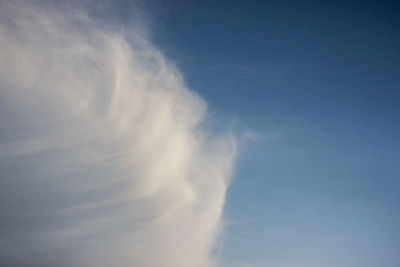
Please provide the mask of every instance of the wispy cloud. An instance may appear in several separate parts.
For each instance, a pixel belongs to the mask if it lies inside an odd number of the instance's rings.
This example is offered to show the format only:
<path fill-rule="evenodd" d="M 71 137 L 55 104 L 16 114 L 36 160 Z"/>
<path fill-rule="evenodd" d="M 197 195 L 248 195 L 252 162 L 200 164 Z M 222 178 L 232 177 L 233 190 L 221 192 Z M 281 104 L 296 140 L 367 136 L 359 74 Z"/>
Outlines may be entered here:
<path fill-rule="evenodd" d="M 0 206 L 0 265 L 41 266 L 213 266 L 218 261 L 212 255 L 213 246 L 220 230 L 221 214 L 235 156 L 234 142 L 230 136 L 216 136 L 201 128 L 207 106 L 199 96 L 187 89 L 179 71 L 153 46 L 140 27 L 127 30 L 122 27 L 106 27 L 88 15 L 87 8 L 78 7 L 68 8 L 45 1 L 39 1 L 39 5 L 26 2 L 3 1 L 0 5 Z"/>

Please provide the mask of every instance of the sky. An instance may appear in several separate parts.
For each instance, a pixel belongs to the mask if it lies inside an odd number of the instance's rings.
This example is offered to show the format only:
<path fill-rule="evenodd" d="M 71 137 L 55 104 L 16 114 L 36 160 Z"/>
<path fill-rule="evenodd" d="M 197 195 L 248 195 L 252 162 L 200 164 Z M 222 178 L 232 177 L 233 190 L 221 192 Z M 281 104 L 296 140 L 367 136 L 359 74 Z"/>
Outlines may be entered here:
<path fill-rule="evenodd" d="M 400 166 L 400 141 L 399 137 L 400 119 L 400 62 L 400 30 L 399 3 L 395 1 L 169 1 L 155 23 L 154 40 L 168 56 L 174 60 L 182 71 L 189 86 L 200 93 L 208 101 L 211 110 L 218 110 L 224 118 L 233 117 L 236 122 L 232 129 L 239 135 L 239 156 L 233 181 L 229 188 L 225 212 L 227 223 L 222 254 L 227 266 L 361 266 L 398 266 L 400 243 Z"/>
<path fill-rule="evenodd" d="M 400 90 L 400 5 L 393 1 L 102 1 L 94 5 L 92 1 L 52 2 L 2 1 L 0 7 L 0 86 L 0 164 L 1 184 L 0 257 L 4 265 L 33 266 L 94 266 L 114 264 L 118 266 L 218 266 L 223 267 L 308 266 L 398 266 L 400 259 L 400 138 Z"/>

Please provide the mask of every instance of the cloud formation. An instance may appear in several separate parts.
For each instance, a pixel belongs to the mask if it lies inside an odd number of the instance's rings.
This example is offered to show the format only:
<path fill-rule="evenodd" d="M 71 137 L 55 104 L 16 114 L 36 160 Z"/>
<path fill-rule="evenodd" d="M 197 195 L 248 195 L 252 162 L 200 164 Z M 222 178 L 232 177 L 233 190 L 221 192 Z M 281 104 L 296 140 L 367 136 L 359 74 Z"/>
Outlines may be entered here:
<path fill-rule="evenodd" d="M 229 135 L 216 135 L 204 129 L 206 103 L 187 88 L 178 70 L 153 46 L 140 27 L 127 30 L 120 25 L 104 25 L 97 19 L 91 18 L 87 9 L 80 6 L 61 7 L 48 1 L 39 1 L 35 4 L 21 1 L 1 1 L 0 6 L 0 266 L 163 266 L 167 267 L 214 266 L 217 261 L 212 252 L 221 227 L 221 214 L 235 156 L 235 143 Z"/>

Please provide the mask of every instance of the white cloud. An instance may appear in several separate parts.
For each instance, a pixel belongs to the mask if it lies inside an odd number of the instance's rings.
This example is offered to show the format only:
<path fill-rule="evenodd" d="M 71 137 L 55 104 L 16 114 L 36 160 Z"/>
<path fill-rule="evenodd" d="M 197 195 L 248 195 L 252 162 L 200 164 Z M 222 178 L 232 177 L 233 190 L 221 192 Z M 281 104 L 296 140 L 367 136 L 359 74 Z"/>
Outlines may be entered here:
<path fill-rule="evenodd" d="M 0 265 L 56 266 L 214 266 L 218 260 L 212 256 L 213 246 L 220 230 L 222 210 L 235 156 L 234 143 L 229 136 L 216 136 L 201 128 L 207 104 L 186 87 L 178 70 L 166 60 L 160 52 L 153 47 L 142 30 L 110 30 L 88 16 L 84 9 L 75 7 L 68 10 L 41 0 L 39 5 L 18 1 L 3 1 L 0 5 L 0 259 Z"/>

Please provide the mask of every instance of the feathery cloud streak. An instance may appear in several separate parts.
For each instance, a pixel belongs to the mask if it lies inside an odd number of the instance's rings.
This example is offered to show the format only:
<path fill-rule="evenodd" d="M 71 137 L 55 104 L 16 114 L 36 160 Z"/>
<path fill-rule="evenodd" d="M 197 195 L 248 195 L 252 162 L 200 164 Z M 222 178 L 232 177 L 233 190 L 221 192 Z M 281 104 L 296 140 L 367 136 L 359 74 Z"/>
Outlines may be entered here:
<path fill-rule="evenodd" d="M 139 28 L 128 32 L 121 27 L 106 27 L 88 15 L 84 8 L 71 8 L 64 11 L 46 1 L 37 6 L 27 2 L 3 1 L 0 5 L 0 255 L 0 265 L 42 266 L 214 266 L 217 260 L 211 253 L 221 227 L 221 214 L 235 156 L 235 143 L 229 135 L 215 135 L 203 129 L 206 103 L 186 87 L 178 70 L 163 57 Z"/>

